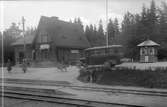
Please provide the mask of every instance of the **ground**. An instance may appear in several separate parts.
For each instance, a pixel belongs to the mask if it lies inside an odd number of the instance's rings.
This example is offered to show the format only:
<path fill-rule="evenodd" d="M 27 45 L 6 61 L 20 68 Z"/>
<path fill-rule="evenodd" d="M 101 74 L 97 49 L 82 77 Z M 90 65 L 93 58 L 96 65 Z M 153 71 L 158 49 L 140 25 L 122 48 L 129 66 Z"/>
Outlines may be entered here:
<path fill-rule="evenodd" d="M 55 80 L 64 81 L 68 81 L 72 83 L 81 83 L 76 79 L 79 74 L 78 70 L 80 69 L 74 66 L 71 66 L 67 68 L 67 72 L 62 72 L 57 68 L 28 68 L 28 71 L 24 74 L 22 70 L 22 68 L 18 67 L 13 67 L 11 73 L 8 73 L 6 67 L 3 68 L 4 73 L 4 77 L 6 78 L 10 77 L 11 78 L 29 79 L 46 80 Z M 119 65 L 116 66 L 121 67 L 133 68 L 135 67 L 137 69 L 149 69 L 151 66 L 151 68 L 162 67 L 167 67 L 167 62 L 158 62 L 154 63 L 123 63 Z M 0 72 L 0 76 L 2 77 L 2 72 Z"/>
<path fill-rule="evenodd" d="M 25 73 L 23 73 L 22 68 L 18 67 L 13 67 L 11 73 L 8 73 L 6 69 L 7 68 L 3 68 L 4 73 L 3 77 L 6 78 L 23 79 L 41 80 L 46 80 L 63 81 L 67 81 L 74 84 L 78 84 L 82 82 L 80 82 L 76 79 L 78 76 L 79 75 L 78 68 L 74 66 L 71 66 L 67 68 L 67 72 L 64 71 L 64 72 L 56 68 L 28 68 L 28 71 Z M 2 77 L 2 72 L 0 72 L 0 76 Z"/>
<path fill-rule="evenodd" d="M 115 86 L 111 86 L 99 85 L 91 83 L 83 83 L 77 80 L 77 78 L 79 74 L 79 70 L 78 68 L 74 66 L 70 66 L 69 68 L 68 66 L 67 72 L 63 72 L 60 70 L 56 68 L 28 68 L 28 71 L 25 73 L 23 73 L 22 69 L 18 67 L 14 67 L 10 73 L 7 72 L 6 68 L 3 68 L 4 73 L 0 72 L 0 76 L 6 78 L 24 79 L 43 80 L 65 81 L 66 81 L 74 85 L 95 86 L 93 87 L 109 87 L 127 89 L 146 90 L 151 90 L 146 88 L 131 87 Z M 71 89 L 67 87 L 68 88 L 61 88 L 60 90 L 67 93 L 77 95 L 74 97 L 78 98 L 101 101 L 106 101 L 116 103 L 135 104 L 148 106 L 153 107 L 167 107 L 167 97 L 153 96 L 140 95 L 130 94 L 126 94 L 107 92 L 101 92 L 89 91 L 77 90 Z M 134 63 L 125 63 L 121 65 L 131 66 L 136 64 L 140 66 L 140 68 L 145 68 L 146 65 L 143 63 L 144 64 Z M 51 89 L 51 88 L 55 89 L 57 87 L 49 86 L 45 86 L 45 88 L 47 88 Z M 161 63 L 155 64 L 152 63 L 152 65 L 157 65 L 161 66 Z M 150 89 L 155 91 L 160 89 Z M 34 87 L 43 87 L 41 86 L 31 86 Z M 163 90 L 161 91 L 165 91 L 167 90 Z M 25 85 L 20 85 L 23 86 Z"/>

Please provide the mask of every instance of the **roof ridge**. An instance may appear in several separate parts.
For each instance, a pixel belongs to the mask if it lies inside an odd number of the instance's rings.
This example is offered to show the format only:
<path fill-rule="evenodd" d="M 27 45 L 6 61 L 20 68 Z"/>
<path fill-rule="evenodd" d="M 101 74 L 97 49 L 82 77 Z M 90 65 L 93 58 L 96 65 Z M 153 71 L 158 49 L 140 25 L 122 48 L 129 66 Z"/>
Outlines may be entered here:
<path fill-rule="evenodd" d="M 141 47 L 139 46 L 159 46 L 161 45 L 149 39 L 147 40 L 146 40 L 143 42 L 137 45 L 137 46 Z"/>

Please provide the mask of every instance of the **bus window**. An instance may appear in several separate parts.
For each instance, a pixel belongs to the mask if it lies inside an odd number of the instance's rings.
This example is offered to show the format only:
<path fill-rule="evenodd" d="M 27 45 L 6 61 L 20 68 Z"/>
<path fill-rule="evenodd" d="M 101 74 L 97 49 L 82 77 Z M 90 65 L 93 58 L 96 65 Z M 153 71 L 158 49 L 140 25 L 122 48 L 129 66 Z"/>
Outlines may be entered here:
<path fill-rule="evenodd" d="M 111 48 L 108 49 L 108 54 L 113 54 L 113 49 Z"/>

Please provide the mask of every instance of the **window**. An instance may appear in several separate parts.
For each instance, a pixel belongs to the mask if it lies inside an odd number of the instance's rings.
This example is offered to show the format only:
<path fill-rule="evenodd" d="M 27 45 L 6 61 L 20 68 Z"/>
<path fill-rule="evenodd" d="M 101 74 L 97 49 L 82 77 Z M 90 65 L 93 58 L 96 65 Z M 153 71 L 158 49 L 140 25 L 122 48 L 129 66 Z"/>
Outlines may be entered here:
<path fill-rule="evenodd" d="M 42 42 L 46 43 L 47 41 L 48 43 L 48 35 L 42 35 Z"/>
<path fill-rule="evenodd" d="M 79 53 L 79 50 L 71 50 L 71 53 Z"/>
<path fill-rule="evenodd" d="M 141 50 L 141 55 L 144 55 L 145 53 L 145 51 L 143 47 Z"/>
<path fill-rule="evenodd" d="M 154 55 L 154 48 L 152 46 L 150 49 L 150 55 Z"/>
<path fill-rule="evenodd" d="M 113 49 L 110 48 L 108 51 L 109 54 L 113 54 Z"/>
<path fill-rule="evenodd" d="M 148 49 L 146 46 L 143 51 L 144 51 L 144 54 L 148 54 L 148 51 L 147 53 Z"/>
<path fill-rule="evenodd" d="M 41 43 L 47 43 L 48 41 L 48 34 L 45 32 L 41 32 L 39 38 Z"/>

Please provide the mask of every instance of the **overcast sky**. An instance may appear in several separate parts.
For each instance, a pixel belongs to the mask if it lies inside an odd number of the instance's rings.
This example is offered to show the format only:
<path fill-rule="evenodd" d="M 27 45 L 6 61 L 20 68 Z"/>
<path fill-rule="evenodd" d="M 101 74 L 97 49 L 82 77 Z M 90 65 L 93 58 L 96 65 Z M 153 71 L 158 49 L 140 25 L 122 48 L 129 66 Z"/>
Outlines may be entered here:
<path fill-rule="evenodd" d="M 55 16 L 59 17 L 59 19 L 67 21 L 76 17 L 80 17 L 84 24 L 99 24 L 97 23 L 101 18 L 105 24 L 106 17 L 106 1 L 104 0 L 55 0 L 45 1 L 41 0 L 35 1 L 23 1 L 17 0 L 19 1 L 1 1 L 1 26 L 0 30 L 2 30 L 2 24 L 6 30 L 9 26 L 10 26 L 12 22 L 19 23 L 21 22 L 21 17 L 24 16 L 26 20 L 25 25 L 26 23 L 26 27 L 37 27 L 41 15 L 48 16 Z M 128 11 L 134 13 L 140 13 L 142 9 L 142 5 L 144 4 L 149 7 L 151 0 L 108 0 L 108 9 L 109 17 L 113 18 L 117 17 L 119 21 L 122 21 L 123 15 Z M 158 5 L 163 1 L 167 1 L 167 0 L 155 0 Z M 3 20 L 3 24 L 2 23 Z"/>

